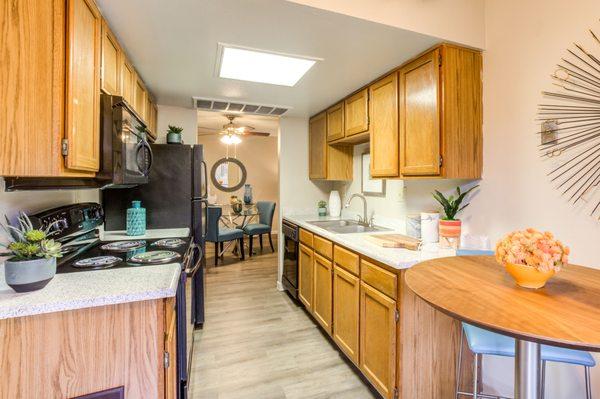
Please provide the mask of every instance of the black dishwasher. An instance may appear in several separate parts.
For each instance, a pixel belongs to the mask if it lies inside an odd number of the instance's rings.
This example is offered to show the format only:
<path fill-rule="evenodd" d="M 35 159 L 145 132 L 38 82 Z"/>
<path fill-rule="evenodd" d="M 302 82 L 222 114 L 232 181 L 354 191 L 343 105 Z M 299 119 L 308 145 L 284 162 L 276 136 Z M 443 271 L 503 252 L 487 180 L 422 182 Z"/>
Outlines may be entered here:
<path fill-rule="evenodd" d="M 298 241 L 299 231 L 298 226 L 295 225 L 286 220 L 282 220 L 282 228 L 284 239 L 284 247 L 283 266 L 282 283 L 284 288 L 294 299 L 298 299 L 298 263 L 299 245 Z"/>

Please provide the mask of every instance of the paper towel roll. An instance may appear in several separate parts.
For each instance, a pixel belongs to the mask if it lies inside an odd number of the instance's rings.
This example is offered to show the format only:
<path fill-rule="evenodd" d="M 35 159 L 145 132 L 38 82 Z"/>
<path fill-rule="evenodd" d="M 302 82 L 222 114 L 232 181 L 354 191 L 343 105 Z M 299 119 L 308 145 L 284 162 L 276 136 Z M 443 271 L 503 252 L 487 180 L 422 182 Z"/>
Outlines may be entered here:
<path fill-rule="evenodd" d="M 439 240 L 439 222 L 440 216 L 438 212 L 421 212 L 421 238 L 423 243 L 437 243 Z"/>

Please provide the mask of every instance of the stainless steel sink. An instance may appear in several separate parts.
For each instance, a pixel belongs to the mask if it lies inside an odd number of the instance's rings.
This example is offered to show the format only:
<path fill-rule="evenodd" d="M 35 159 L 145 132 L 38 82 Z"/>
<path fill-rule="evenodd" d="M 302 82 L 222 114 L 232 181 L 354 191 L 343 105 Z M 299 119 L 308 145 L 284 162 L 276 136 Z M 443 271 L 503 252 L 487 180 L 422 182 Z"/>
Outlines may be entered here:
<path fill-rule="evenodd" d="M 354 220 L 343 220 L 328 220 L 308 221 L 307 223 L 311 224 L 324 229 L 333 233 L 341 234 L 360 233 L 383 231 L 390 230 L 385 228 L 376 226 L 369 226 L 361 224 Z"/>

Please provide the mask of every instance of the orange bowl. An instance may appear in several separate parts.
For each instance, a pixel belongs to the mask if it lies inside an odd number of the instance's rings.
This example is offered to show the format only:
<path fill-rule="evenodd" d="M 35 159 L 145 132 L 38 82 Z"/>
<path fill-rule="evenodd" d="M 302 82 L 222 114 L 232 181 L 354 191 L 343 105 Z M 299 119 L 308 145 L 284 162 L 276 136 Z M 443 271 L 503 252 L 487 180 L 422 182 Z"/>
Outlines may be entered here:
<path fill-rule="evenodd" d="M 518 286 L 526 288 L 538 289 L 544 287 L 547 281 L 555 274 L 555 270 L 545 271 L 540 271 L 534 267 L 506 262 L 504 265 L 506 270 L 514 279 Z"/>

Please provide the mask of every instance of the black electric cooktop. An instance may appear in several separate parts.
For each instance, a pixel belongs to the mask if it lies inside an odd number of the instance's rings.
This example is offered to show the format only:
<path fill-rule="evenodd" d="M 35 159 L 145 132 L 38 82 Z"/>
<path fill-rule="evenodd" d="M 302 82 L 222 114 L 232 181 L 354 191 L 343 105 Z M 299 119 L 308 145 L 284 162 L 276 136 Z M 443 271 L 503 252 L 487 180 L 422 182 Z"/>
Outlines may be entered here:
<path fill-rule="evenodd" d="M 57 273 L 65 273 L 100 270 L 129 267 L 140 267 L 170 263 L 181 263 L 190 245 L 191 237 L 183 238 L 141 239 L 133 239 L 124 241 L 94 242 L 85 247 L 66 255 L 58 261 Z"/>

